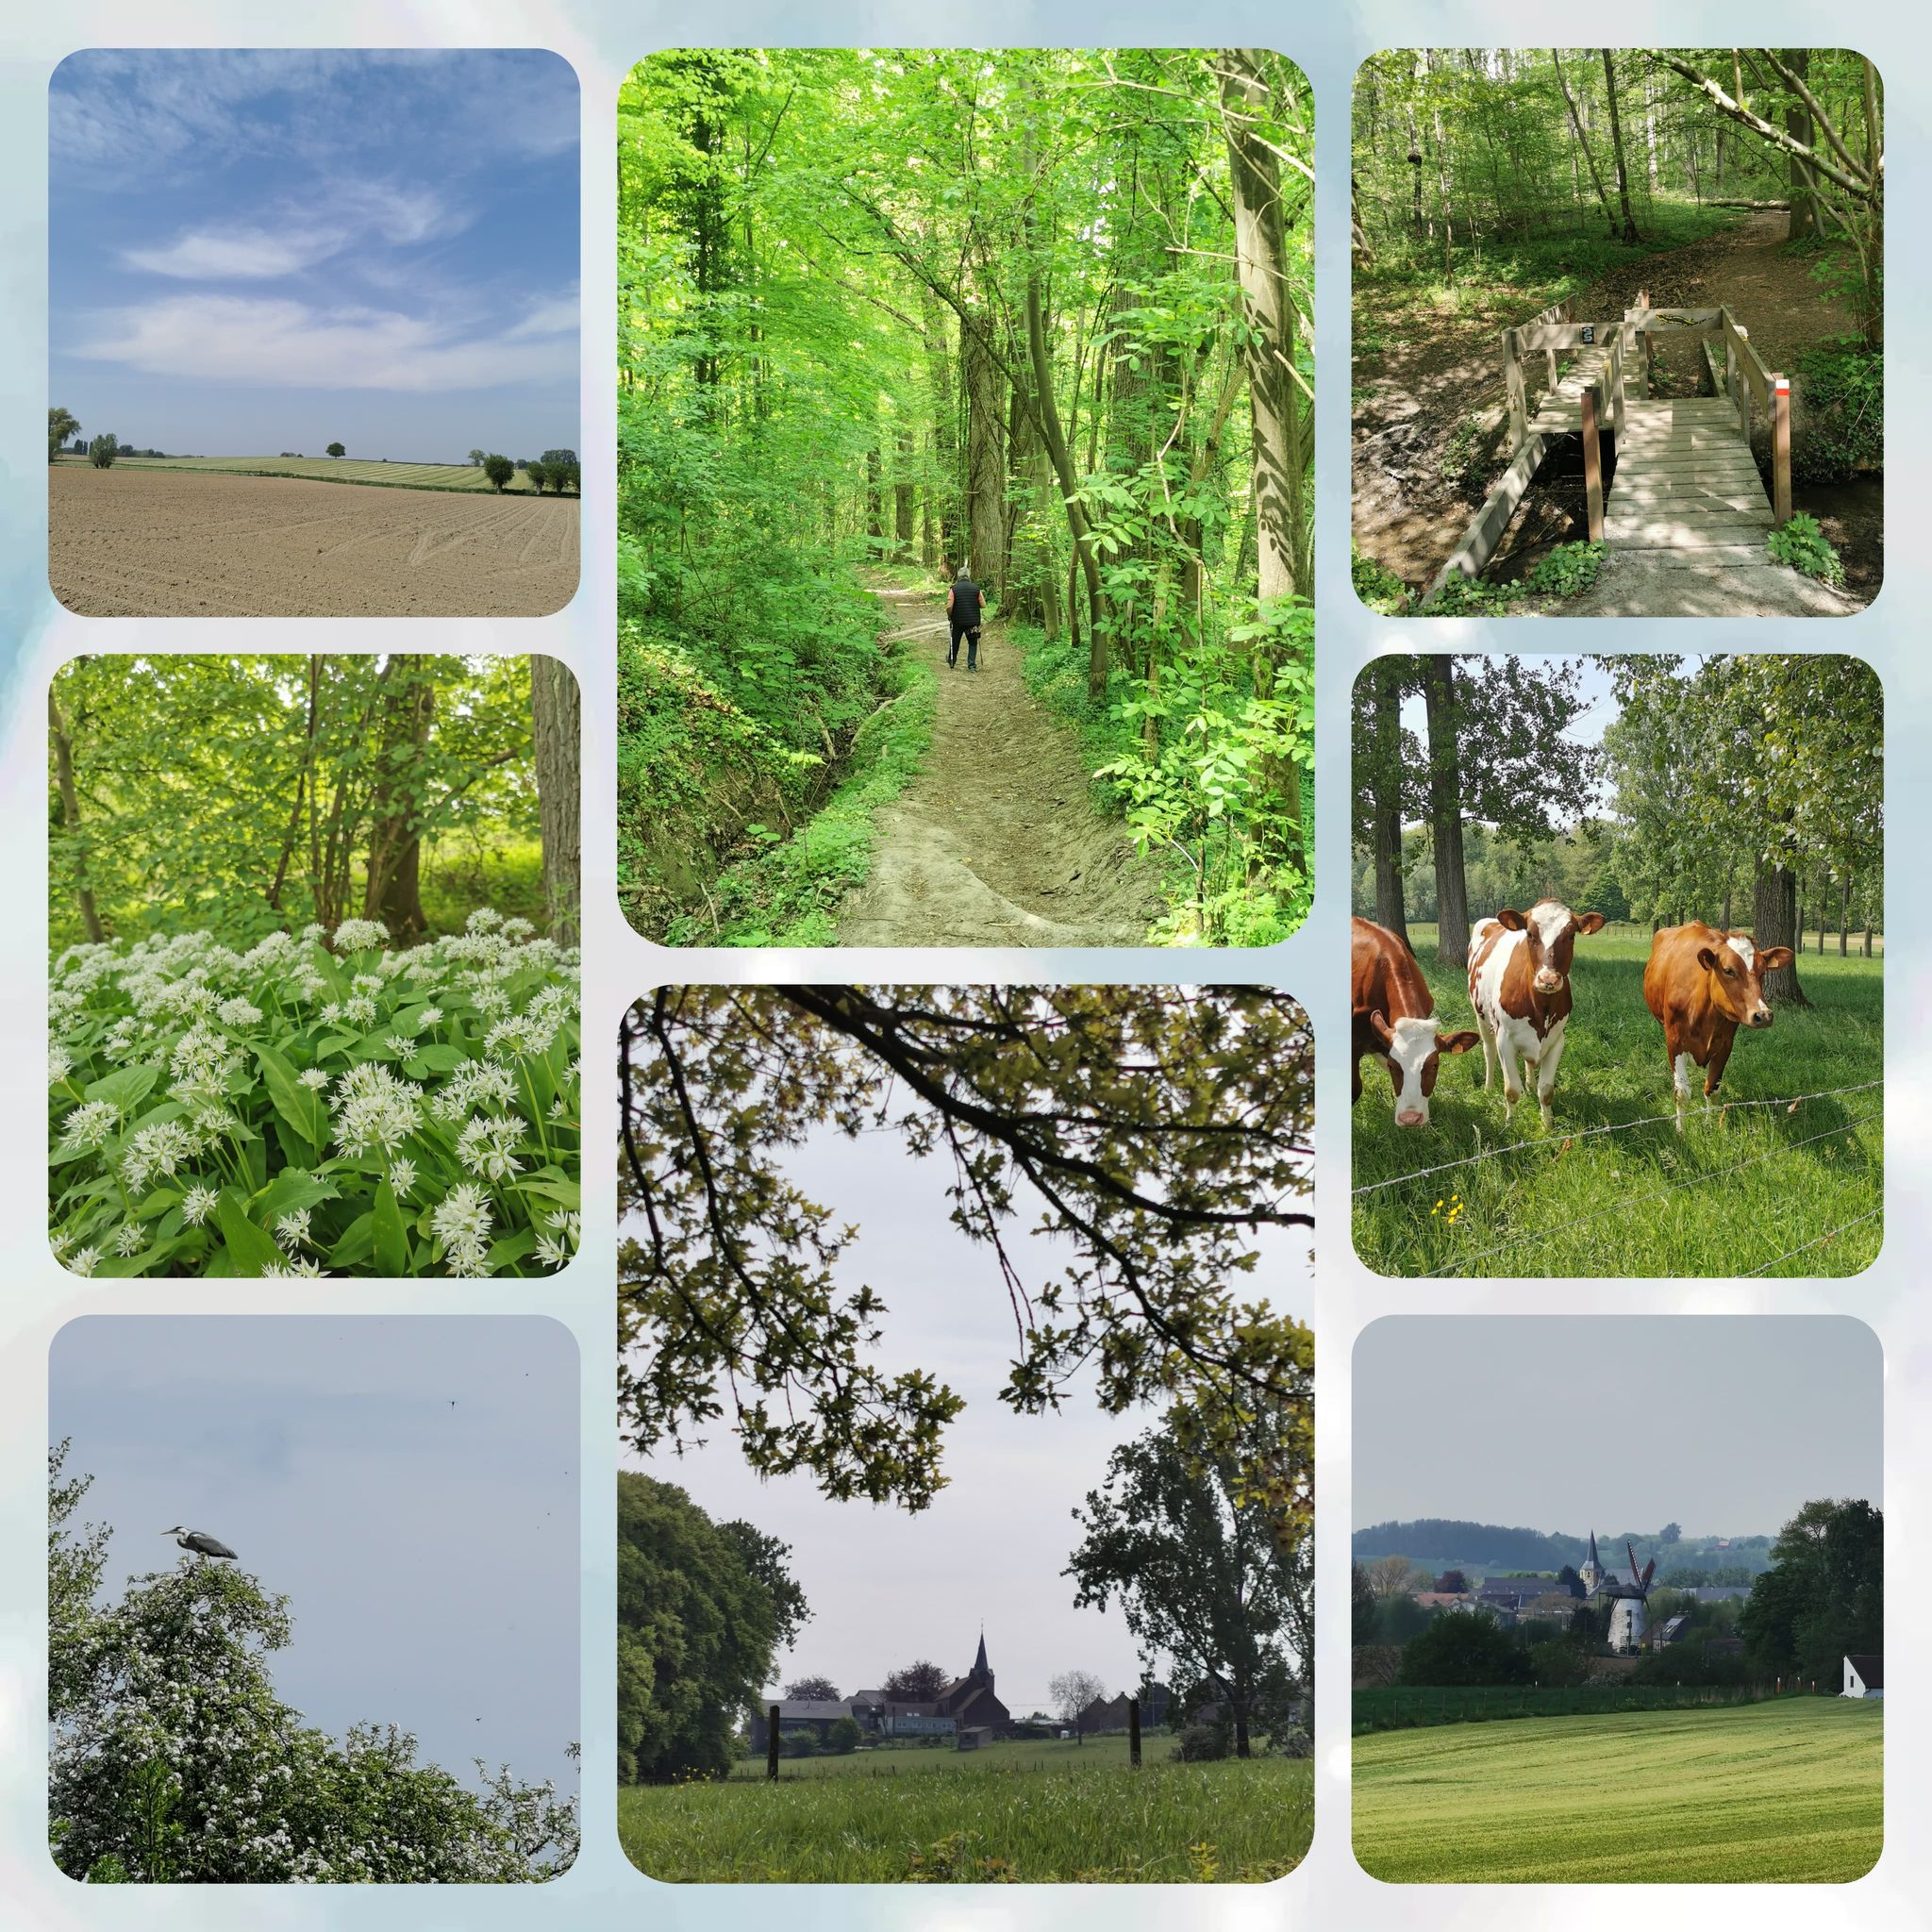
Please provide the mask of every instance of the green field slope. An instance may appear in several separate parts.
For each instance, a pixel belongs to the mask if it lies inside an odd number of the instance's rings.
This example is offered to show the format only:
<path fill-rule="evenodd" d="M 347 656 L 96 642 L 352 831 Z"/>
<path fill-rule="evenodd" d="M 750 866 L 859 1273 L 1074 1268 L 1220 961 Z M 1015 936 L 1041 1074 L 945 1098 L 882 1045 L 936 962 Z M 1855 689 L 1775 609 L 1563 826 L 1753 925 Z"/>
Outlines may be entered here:
<path fill-rule="evenodd" d="M 1878 1858 L 1882 1841 L 1882 1705 L 1820 1697 L 1725 1709 L 1453 1725 L 1357 1738 L 1353 1746 L 1353 1839 L 1357 1859 L 1371 1875 L 1392 1882 L 1845 1882 L 1862 1875 Z"/>
<path fill-rule="evenodd" d="M 481 468 L 464 464 L 420 464 L 318 458 L 242 457 L 139 458 L 123 457 L 114 467 L 126 469 L 182 471 L 297 478 L 398 488 L 489 492 L 492 488 Z M 517 471 L 505 493 L 532 493 L 525 472 Z M 84 465 L 85 458 L 69 458 L 77 465 Z"/>
<path fill-rule="evenodd" d="M 1662 1033 L 1641 995 L 1650 933 L 1624 925 L 1578 941 L 1573 975 L 1574 1001 L 1554 1100 L 1555 1128 L 1545 1135 L 1531 1093 L 1506 1124 L 1500 1080 L 1485 1092 L 1481 1048 L 1443 1060 L 1427 1128 L 1396 1129 L 1386 1067 L 1364 1058 L 1364 1091 L 1352 1115 L 1355 1188 L 1394 1180 L 1355 1196 L 1352 1228 L 1357 1252 L 1371 1268 L 1390 1275 L 1526 1276 L 1838 1276 L 1857 1274 L 1875 1257 L 1882 1237 L 1884 1088 L 1883 1045 L 1883 960 L 1807 954 L 1799 970 L 1809 1006 L 1779 1008 L 1768 1032 L 1740 1033 L 1718 1096 L 1731 1110 L 1705 1112 L 1699 1074 L 1685 1135 L 1674 1127 L 1672 1089 Z M 1474 1026 L 1463 973 L 1437 965 L 1435 927 L 1410 928 L 1444 1031 Z M 1525 1142 L 1526 1147 L 1409 1180 L 1397 1177 L 1493 1148 Z M 1796 1105 L 1737 1106 L 1827 1092 Z"/>
<path fill-rule="evenodd" d="M 1192 1765 L 1152 1761 L 1137 1774 L 1125 1765 L 1124 1741 L 1001 1746 L 980 1757 L 956 1752 L 877 1753 L 840 1759 L 788 1761 L 776 1785 L 758 1778 L 625 1789 L 619 1795 L 619 1837 L 633 1864 L 655 1878 L 679 1882 L 1261 1882 L 1282 1875 L 1301 1860 L 1311 1840 L 1311 1765 L 1277 1757 Z"/>

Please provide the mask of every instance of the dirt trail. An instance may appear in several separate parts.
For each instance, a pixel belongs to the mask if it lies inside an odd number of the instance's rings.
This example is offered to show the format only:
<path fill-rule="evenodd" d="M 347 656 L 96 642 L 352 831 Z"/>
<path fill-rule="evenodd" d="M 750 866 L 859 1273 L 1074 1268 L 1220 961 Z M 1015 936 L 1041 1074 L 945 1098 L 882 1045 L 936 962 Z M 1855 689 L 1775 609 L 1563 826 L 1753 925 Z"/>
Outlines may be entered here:
<path fill-rule="evenodd" d="M 1483 498 L 1488 480 L 1462 490 L 1438 473 L 1444 453 L 1470 414 L 1500 404 L 1504 384 L 1495 318 L 1439 317 L 1390 344 L 1372 369 L 1357 374 L 1354 428 L 1354 526 L 1357 547 L 1410 584 L 1424 584 L 1453 549 Z M 1816 258 L 1784 253 L 1789 214 L 1762 210 L 1724 233 L 1620 267 L 1575 298 L 1579 321 L 1622 313 L 1643 290 L 1656 307 L 1730 306 L 1769 368 L 1787 371 L 1805 348 L 1854 329 L 1852 315 L 1810 273 Z M 1491 575 L 1511 575 L 1510 558 L 1528 560 L 1551 543 L 1578 539 L 1581 492 L 1540 483 L 1490 567 Z M 1758 614 L 1821 614 L 1856 608 L 1876 591 L 1877 570 L 1864 588 L 1858 559 L 1847 554 L 1854 595 L 1844 600 L 1807 583 L 1793 591 L 1786 572 L 1767 570 L 1760 591 L 1769 601 Z M 1564 615 L 1654 614 L 1669 601 L 1660 589 L 1607 583 L 1595 600 L 1565 604 Z M 1819 503 L 1822 523 L 1840 548 L 1862 551 L 1882 541 L 1876 527 L 1859 525 L 1855 505 L 1841 511 Z M 1662 393 L 1693 393 L 1696 373 L 1689 349 L 1668 350 Z M 1723 614 L 1755 614 L 1727 602 Z"/>
<path fill-rule="evenodd" d="M 947 668 L 943 601 L 924 590 L 879 593 L 906 616 L 899 636 L 912 638 L 936 668 L 939 689 L 932 748 L 921 774 L 882 814 L 871 876 L 841 908 L 837 942 L 846 946 L 976 946 L 1123 945 L 1141 943 L 1163 905 L 1154 866 L 1138 855 L 1123 828 L 1092 810 L 1088 777 L 1074 737 L 1041 708 L 1025 686 L 1017 654 L 1000 622 L 987 625 L 977 672 Z"/>

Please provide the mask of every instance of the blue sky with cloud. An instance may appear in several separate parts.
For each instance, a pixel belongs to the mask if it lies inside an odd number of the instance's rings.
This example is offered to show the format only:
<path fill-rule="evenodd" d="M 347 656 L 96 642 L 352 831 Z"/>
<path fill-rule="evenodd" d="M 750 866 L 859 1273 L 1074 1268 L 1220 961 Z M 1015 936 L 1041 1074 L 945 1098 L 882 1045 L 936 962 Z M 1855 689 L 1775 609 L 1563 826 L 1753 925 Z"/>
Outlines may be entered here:
<path fill-rule="evenodd" d="M 354 457 L 460 461 L 474 445 L 519 458 L 578 443 L 578 86 L 567 62 L 546 51 L 88 52 L 65 59 L 50 84 L 50 401 L 72 409 L 87 433 L 112 430 L 125 443 L 214 457 L 322 451 L 339 439 Z"/>
<path fill-rule="evenodd" d="M 575 1790 L 577 1773 L 565 1749 L 579 1737 L 579 1357 L 567 1328 L 539 1317 L 83 1317 L 57 1335 L 48 1368 L 51 1441 L 72 1438 L 67 1473 L 93 1477 L 79 1516 L 112 1527 L 102 1593 L 118 1597 L 130 1577 L 172 1567 L 181 1555 L 159 1532 L 179 1522 L 224 1539 L 265 1590 L 288 1594 L 294 1638 L 271 1664 L 278 1694 L 337 1738 L 356 1720 L 391 1722 L 418 1735 L 423 1755 L 471 1783 L 473 1757 Z"/>

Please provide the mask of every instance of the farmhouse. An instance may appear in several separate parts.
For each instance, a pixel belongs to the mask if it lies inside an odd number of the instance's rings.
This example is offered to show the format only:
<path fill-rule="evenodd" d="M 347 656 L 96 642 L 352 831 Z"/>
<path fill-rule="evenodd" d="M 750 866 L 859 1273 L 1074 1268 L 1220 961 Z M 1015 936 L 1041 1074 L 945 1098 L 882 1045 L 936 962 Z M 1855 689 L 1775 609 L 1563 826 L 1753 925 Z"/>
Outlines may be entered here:
<path fill-rule="evenodd" d="M 1881 1654 L 1846 1654 L 1843 1658 L 1843 1696 L 1863 1699 L 1882 1699 L 1884 1693 L 1883 1677 L 1883 1659 Z"/>

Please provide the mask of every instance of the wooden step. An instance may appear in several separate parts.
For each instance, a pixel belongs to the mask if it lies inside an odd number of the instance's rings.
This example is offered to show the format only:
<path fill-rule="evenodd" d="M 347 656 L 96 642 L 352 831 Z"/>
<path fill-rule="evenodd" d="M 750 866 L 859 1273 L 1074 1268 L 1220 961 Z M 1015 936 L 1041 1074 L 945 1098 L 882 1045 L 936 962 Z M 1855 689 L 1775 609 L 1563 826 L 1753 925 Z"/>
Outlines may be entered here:
<path fill-rule="evenodd" d="M 1666 518 L 1624 520 L 1606 518 L 1605 540 L 1620 547 L 1668 547 L 1675 549 L 1725 547 L 1752 541 L 1765 526 L 1742 518 L 1697 523 Z"/>
<path fill-rule="evenodd" d="M 1679 569 L 1707 569 L 1766 564 L 1769 559 L 1763 543 L 1704 547 L 1688 549 L 1619 543 L 1615 547 L 1619 556 L 1648 562 L 1655 567 Z"/>

